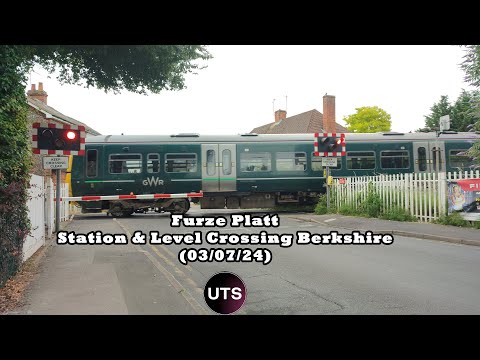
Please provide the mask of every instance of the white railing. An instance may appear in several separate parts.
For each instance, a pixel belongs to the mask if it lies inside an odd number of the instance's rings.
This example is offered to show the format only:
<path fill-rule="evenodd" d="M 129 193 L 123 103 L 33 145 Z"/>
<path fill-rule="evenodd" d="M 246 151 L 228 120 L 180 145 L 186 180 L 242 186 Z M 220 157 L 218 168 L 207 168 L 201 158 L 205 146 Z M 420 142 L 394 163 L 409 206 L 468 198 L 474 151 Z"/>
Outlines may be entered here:
<path fill-rule="evenodd" d="M 447 180 L 454 180 L 472 178 L 480 178 L 480 171 L 475 171 L 452 173 L 431 173 L 395 174 L 371 176 L 346 177 L 342 180 L 335 178 L 331 187 L 332 197 L 337 210 L 344 204 L 356 209 L 367 200 L 369 188 L 379 195 L 384 209 L 387 211 L 393 208 L 400 208 L 405 210 L 422 222 L 430 222 L 447 212 Z"/>
<path fill-rule="evenodd" d="M 31 225 L 31 233 L 26 237 L 23 248 L 24 257 L 24 261 L 36 252 L 39 248 L 45 244 L 45 238 L 51 236 L 55 228 L 55 190 L 53 184 L 52 179 L 48 177 L 44 177 L 31 174 L 29 194 L 30 198 L 27 203 Z M 69 201 L 62 201 L 60 211 L 60 222 L 69 220 L 70 212 L 71 207 Z M 69 189 L 68 184 L 62 184 L 61 193 L 62 197 L 69 197 Z"/>
<path fill-rule="evenodd" d="M 23 261 L 25 261 L 33 255 L 39 248 L 45 244 L 44 200 L 45 189 L 44 184 L 44 179 L 42 176 L 32 175 L 30 180 L 29 197 L 27 202 L 28 214 L 31 226 L 31 230 L 24 241 L 23 248 Z"/>

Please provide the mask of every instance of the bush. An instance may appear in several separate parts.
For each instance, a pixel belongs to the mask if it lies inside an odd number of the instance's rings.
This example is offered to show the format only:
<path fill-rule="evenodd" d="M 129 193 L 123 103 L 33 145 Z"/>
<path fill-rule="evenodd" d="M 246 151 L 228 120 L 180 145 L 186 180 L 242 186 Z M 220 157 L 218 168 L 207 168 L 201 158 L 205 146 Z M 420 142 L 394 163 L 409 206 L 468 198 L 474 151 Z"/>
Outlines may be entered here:
<path fill-rule="evenodd" d="M 365 213 L 369 217 L 378 217 L 382 213 L 383 207 L 381 198 L 379 194 L 375 190 L 374 186 L 370 183 L 368 187 L 368 193 L 366 198 L 364 202 L 360 204 L 359 209 L 360 212 Z"/>
<path fill-rule="evenodd" d="M 458 226 L 469 227 L 470 225 L 467 221 L 463 219 L 459 213 L 453 213 L 449 215 L 444 215 L 442 216 L 438 219 L 434 221 L 434 223 L 446 225 Z"/>
<path fill-rule="evenodd" d="M 413 216 L 410 215 L 409 212 L 404 209 L 398 207 L 394 207 L 380 215 L 381 219 L 397 221 L 403 221 L 416 222 L 417 218 Z"/>
<path fill-rule="evenodd" d="M 361 213 L 352 207 L 348 205 L 343 205 L 338 209 L 338 213 L 342 215 L 349 216 L 363 216 L 366 214 Z"/>
<path fill-rule="evenodd" d="M 328 212 L 327 207 L 327 201 L 326 196 L 325 194 L 321 194 L 319 197 L 319 199 L 316 206 L 314 210 L 315 214 L 320 215 L 326 214 Z"/>

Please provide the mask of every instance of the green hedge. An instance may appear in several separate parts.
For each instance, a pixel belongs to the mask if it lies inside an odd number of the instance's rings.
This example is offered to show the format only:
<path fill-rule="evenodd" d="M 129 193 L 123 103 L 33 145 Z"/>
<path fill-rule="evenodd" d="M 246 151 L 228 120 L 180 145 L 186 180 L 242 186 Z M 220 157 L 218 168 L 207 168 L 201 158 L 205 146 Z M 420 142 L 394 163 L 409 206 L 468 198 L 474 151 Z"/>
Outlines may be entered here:
<path fill-rule="evenodd" d="M 31 148 L 27 118 L 28 108 L 25 95 L 26 75 L 27 68 L 22 66 L 24 60 L 15 46 L 0 46 L 0 287 L 19 270 L 22 263 L 24 240 L 30 228 L 26 204 L 28 195 L 29 177 L 29 172 L 31 164 Z"/>

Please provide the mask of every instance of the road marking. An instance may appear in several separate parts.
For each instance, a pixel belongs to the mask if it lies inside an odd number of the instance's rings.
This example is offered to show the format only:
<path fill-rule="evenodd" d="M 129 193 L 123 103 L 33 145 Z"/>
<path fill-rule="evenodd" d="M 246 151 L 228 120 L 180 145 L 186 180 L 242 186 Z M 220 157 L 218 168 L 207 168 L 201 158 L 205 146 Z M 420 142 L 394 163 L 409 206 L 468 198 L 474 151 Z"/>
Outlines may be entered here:
<path fill-rule="evenodd" d="M 163 274 L 178 293 L 180 293 L 198 314 L 210 314 L 190 293 L 177 279 L 173 274 L 172 274 L 164 267 L 146 250 L 142 249 L 138 246 L 134 246 L 137 251 L 144 253 L 147 257 L 158 270 Z M 197 284 L 190 278 L 188 277 L 166 257 L 157 249 L 151 245 L 148 245 L 153 249 L 157 255 L 163 259 L 166 263 L 173 267 L 176 273 L 183 276 L 187 282 L 195 288 L 199 288 Z M 128 228 L 115 218 L 113 220 L 126 232 L 128 237 L 130 238 L 132 237 L 131 233 Z M 203 290 L 200 289 L 200 292 L 203 293 Z M 198 290 L 195 291 L 199 292 Z"/>
<path fill-rule="evenodd" d="M 324 222 L 330 222 L 336 220 L 336 218 L 334 218 L 330 219 L 324 220 Z"/>
<path fill-rule="evenodd" d="M 168 253 L 174 260 L 178 259 L 178 256 L 173 252 L 166 246 L 162 246 L 161 249 Z M 186 264 L 185 267 L 186 268 L 191 272 L 193 272 L 193 270 L 190 265 Z"/>

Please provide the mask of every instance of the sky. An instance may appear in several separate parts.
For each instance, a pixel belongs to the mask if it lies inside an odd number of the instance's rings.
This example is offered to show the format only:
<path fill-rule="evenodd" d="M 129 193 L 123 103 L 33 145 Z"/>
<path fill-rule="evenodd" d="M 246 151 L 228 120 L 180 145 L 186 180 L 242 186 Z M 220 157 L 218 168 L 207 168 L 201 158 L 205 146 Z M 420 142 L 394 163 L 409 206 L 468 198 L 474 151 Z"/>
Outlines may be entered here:
<path fill-rule="evenodd" d="M 465 50 L 457 46 L 407 45 L 348 46 L 344 45 L 280 46 L 214 45 L 207 48 L 214 57 L 205 63 L 208 67 L 186 77 L 186 89 L 179 91 L 164 91 L 159 94 L 139 95 L 124 91 L 117 95 L 92 88 L 88 89 L 77 85 L 62 85 L 42 68 L 36 66 L 30 75 L 29 83 L 43 82 L 45 90 L 48 94 L 48 104 L 57 110 L 86 124 L 103 134 L 155 134 L 169 135 L 179 133 L 222 134 L 237 134 L 250 132 L 254 128 L 274 121 L 274 110 L 287 110 L 287 117 L 315 109 L 323 113 L 323 96 L 327 93 L 336 97 L 336 122 L 345 125 L 343 118 L 356 112 L 356 108 L 367 106 L 378 106 L 391 115 L 392 131 L 409 132 L 424 126 L 424 116 L 429 114 L 431 106 L 444 94 L 453 102 L 463 89 L 470 90 L 474 89 L 464 82 L 464 73 L 459 67 Z"/>

